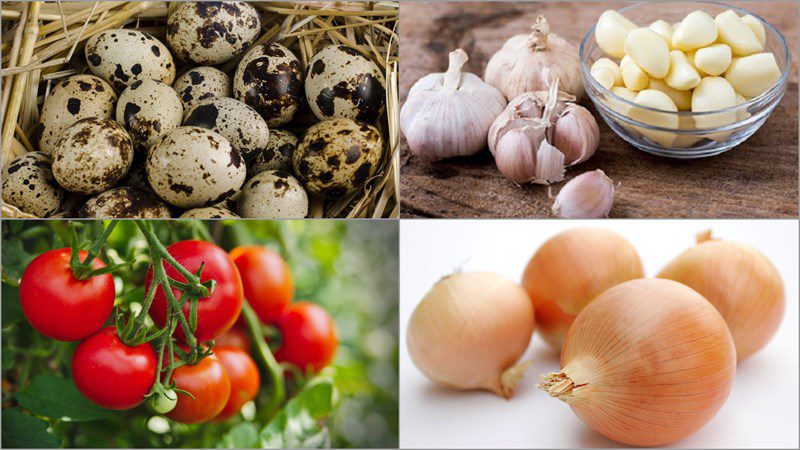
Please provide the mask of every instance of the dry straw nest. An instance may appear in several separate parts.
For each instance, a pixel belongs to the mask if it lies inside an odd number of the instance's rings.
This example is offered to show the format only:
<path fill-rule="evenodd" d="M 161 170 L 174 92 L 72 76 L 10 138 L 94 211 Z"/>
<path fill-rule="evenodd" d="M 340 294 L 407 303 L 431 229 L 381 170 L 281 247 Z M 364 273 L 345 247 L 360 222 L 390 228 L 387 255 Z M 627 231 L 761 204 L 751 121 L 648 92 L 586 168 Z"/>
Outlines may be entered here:
<path fill-rule="evenodd" d="M 35 2 L 3 1 L 2 6 L 2 103 L 4 114 L 2 118 L 2 160 L 4 164 L 27 152 L 36 150 L 35 133 L 42 103 L 55 84 L 66 77 L 80 73 L 89 73 L 83 55 L 83 46 L 90 37 L 107 29 L 122 28 L 138 29 L 166 42 L 166 23 L 169 12 L 176 6 L 175 2 L 118 1 L 98 2 Z M 378 171 L 361 191 L 339 200 L 310 199 L 309 216 L 315 217 L 381 218 L 398 216 L 399 194 L 398 124 L 399 110 L 397 81 L 398 71 L 398 1 L 365 2 L 313 1 L 309 2 L 249 2 L 261 13 L 262 34 L 254 45 L 270 42 L 278 42 L 291 49 L 305 66 L 318 50 L 331 43 L 346 45 L 371 58 L 386 74 L 387 109 L 379 124 L 385 139 L 385 151 Z M 2 204 L 2 217 L 33 218 L 10 205 Z M 56 217 L 69 215 L 82 200 L 69 197 Z M 233 71 L 240 57 L 221 66 L 225 72 Z M 309 119 L 304 129 L 314 121 Z"/>

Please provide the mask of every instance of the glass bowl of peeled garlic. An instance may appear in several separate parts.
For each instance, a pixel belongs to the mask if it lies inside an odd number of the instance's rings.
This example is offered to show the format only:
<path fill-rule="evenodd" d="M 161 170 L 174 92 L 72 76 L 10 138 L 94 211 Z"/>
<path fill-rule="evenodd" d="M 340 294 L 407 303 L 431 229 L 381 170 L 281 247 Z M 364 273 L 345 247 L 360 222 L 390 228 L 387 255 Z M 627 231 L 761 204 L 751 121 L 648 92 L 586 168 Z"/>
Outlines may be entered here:
<path fill-rule="evenodd" d="M 713 156 L 734 148 L 748 138 L 762 126 L 784 95 L 790 70 L 790 56 L 787 44 L 780 31 L 759 17 L 739 8 L 718 2 L 644 2 L 618 10 L 605 11 L 583 39 L 580 48 L 581 71 L 586 91 L 601 116 L 611 129 L 630 144 L 648 153 L 674 158 L 689 159 Z"/>

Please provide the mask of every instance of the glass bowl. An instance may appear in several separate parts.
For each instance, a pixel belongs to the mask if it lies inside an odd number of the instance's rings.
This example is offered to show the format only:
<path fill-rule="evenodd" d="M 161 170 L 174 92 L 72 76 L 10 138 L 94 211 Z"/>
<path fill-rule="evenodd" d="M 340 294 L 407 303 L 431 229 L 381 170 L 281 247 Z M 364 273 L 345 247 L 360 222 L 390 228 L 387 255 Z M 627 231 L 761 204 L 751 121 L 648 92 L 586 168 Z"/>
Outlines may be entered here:
<path fill-rule="evenodd" d="M 786 90 L 790 66 L 789 50 L 784 37 L 776 28 L 756 15 L 740 8 L 718 2 L 642 2 L 623 8 L 618 11 L 637 25 L 645 27 L 660 18 L 672 24 L 680 21 L 689 13 L 696 10 L 705 11 L 713 17 L 729 9 L 734 10 L 739 16 L 751 14 L 763 23 L 766 33 L 766 43 L 764 52 L 772 52 L 781 71 L 778 81 L 763 93 L 742 103 L 723 110 L 703 112 L 680 111 L 676 112 L 655 109 L 639 105 L 613 93 L 599 84 L 590 74 L 591 65 L 598 59 L 607 56 L 598 46 L 594 38 L 595 26 L 590 29 L 581 43 L 580 48 L 581 73 L 587 94 L 603 119 L 616 134 L 635 147 L 648 153 L 674 158 L 687 159 L 701 158 L 720 154 L 737 146 L 757 131 L 764 123 L 783 97 Z M 678 124 L 667 128 L 655 124 Z M 640 118 L 635 120 L 628 116 Z"/>

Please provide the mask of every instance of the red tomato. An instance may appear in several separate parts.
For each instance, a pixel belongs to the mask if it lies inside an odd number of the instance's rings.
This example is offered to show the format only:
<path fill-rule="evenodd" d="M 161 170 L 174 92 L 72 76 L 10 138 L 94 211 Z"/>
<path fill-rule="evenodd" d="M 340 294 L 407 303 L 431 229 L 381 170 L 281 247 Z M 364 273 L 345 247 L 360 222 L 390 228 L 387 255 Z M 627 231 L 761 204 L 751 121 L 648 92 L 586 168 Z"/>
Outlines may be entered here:
<path fill-rule="evenodd" d="M 63 248 L 49 251 L 37 256 L 26 268 L 20 283 L 20 298 L 22 310 L 31 325 L 40 333 L 50 338 L 62 341 L 76 341 L 96 333 L 105 323 L 112 311 L 115 297 L 115 288 L 112 274 L 104 274 L 85 280 L 77 280 L 70 269 L 71 248 Z M 94 269 L 103 269 L 104 265 L 99 259 L 95 258 L 92 265 Z M 79 251 L 80 259 L 84 260 L 88 253 L 84 251 Z"/>
<path fill-rule="evenodd" d="M 201 281 L 216 280 L 216 287 L 211 295 L 198 300 L 198 321 L 195 336 L 200 341 L 212 340 L 226 331 L 235 323 L 241 311 L 243 294 L 241 278 L 237 269 L 225 251 L 213 244 L 204 241 L 186 240 L 171 245 L 166 249 L 180 264 L 192 273 L 196 273 L 202 263 L 203 269 L 200 277 Z M 158 286 L 150 311 L 151 316 L 159 327 L 163 327 L 166 321 L 167 300 L 162 288 Z M 165 265 L 167 276 L 180 281 L 186 281 L 171 265 Z M 149 291 L 153 276 L 152 267 L 146 275 L 146 287 Z M 190 302 L 186 301 L 181 309 L 188 320 L 190 312 Z M 181 340 L 185 339 L 182 326 L 178 325 L 174 335 Z M 172 288 L 176 300 L 180 297 L 182 291 Z"/>
<path fill-rule="evenodd" d="M 294 287 L 291 271 L 284 259 L 277 253 L 263 246 L 241 246 L 234 249 L 230 252 L 231 258 L 237 266 L 242 277 L 245 297 L 263 323 L 268 324 L 273 324 L 277 322 L 283 310 L 292 299 L 294 292 Z"/>
<path fill-rule="evenodd" d="M 212 354 L 204 358 L 194 365 L 183 365 L 174 370 L 171 378 L 175 380 L 177 389 L 181 389 L 191 393 L 194 398 L 178 391 L 178 401 L 174 409 L 164 416 L 176 421 L 188 424 L 206 422 L 217 416 L 225 406 L 229 398 L 231 390 L 231 383 L 224 367 L 216 355 Z"/>
<path fill-rule="evenodd" d="M 132 347 L 126 345 L 120 340 L 114 327 L 105 327 L 79 344 L 76 348 L 72 358 L 71 367 L 74 383 L 83 395 L 95 403 L 105 408 L 117 410 L 123 410 L 135 407 L 142 403 L 156 380 L 157 358 L 151 345 L 147 343 Z"/>
<path fill-rule="evenodd" d="M 231 417 L 239 412 L 245 403 L 255 398 L 258 393 L 260 385 L 260 377 L 258 369 L 255 363 L 248 353 L 238 348 L 227 347 L 215 348 L 214 352 L 220 360 L 226 371 L 230 380 L 231 384 L 230 396 L 224 408 L 216 418 L 218 420 L 223 420 Z"/>
<path fill-rule="evenodd" d="M 235 326 L 230 329 L 215 339 L 215 349 L 223 347 L 231 347 L 240 349 L 250 354 L 251 349 L 251 343 L 250 338 L 246 331 Z"/>
<path fill-rule="evenodd" d="M 283 336 L 283 342 L 280 348 L 275 353 L 276 359 L 281 362 L 291 362 L 303 370 L 310 368 L 315 372 L 319 372 L 332 361 L 338 344 L 334 321 L 323 308 L 315 304 L 307 302 L 298 302 L 288 306 L 278 324 Z"/>

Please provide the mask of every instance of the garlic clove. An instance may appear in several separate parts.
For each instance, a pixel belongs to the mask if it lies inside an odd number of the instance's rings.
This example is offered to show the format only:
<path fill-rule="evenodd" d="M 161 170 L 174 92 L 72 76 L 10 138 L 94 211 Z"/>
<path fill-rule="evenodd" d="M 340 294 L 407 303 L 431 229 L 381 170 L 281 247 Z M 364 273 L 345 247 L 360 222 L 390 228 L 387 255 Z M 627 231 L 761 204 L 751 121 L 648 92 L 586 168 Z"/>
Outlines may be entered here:
<path fill-rule="evenodd" d="M 628 56 L 649 75 L 656 78 L 664 78 L 668 73 L 670 66 L 669 48 L 661 36 L 654 31 L 648 28 L 637 28 L 629 33 L 624 44 L 624 52 Z"/>
<path fill-rule="evenodd" d="M 628 56 L 627 55 L 622 58 L 620 65 L 620 69 L 624 87 L 633 91 L 640 91 L 647 88 L 650 79 L 649 75 Z"/>
<path fill-rule="evenodd" d="M 679 126 L 679 118 L 677 114 L 648 110 L 640 108 L 632 108 L 628 115 L 630 118 L 649 125 L 662 128 L 675 129 Z M 661 91 L 650 89 L 638 92 L 635 103 L 662 111 L 677 112 L 677 107 L 670 97 Z M 676 136 L 675 133 L 665 131 L 648 129 L 644 127 L 635 127 L 635 129 L 648 138 L 664 147 L 670 147 L 674 141 Z"/>
<path fill-rule="evenodd" d="M 746 15 L 741 17 L 742 21 L 746 23 L 750 28 L 756 36 L 760 43 L 762 47 L 766 45 L 766 32 L 763 23 L 758 19 L 752 15 Z"/>
<path fill-rule="evenodd" d="M 599 144 L 599 128 L 597 122 L 587 109 L 577 104 L 568 104 L 563 112 L 558 118 L 554 126 L 553 137 L 553 144 L 564 156 L 565 165 L 574 165 L 587 160 L 595 153 Z"/>
<path fill-rule="evenodd" d="M 550 144 L 545 138 L 542 142 L 536 155 L 536 164 L 535 177 L 529 181 L 539 184 L 550 184 L 564 180 L 565 167 L 564 154 Z"/>
<path fill-rule="evenodd" d="M 652 89 L 660 91 L 668 95 L 672 99 L 679 111 L 691 111 L 691 104 L 692 92 L 688 90 L 678 90 L 671 87 L 663 80 L 651 78 L 647 89 Z"/>
<path fill-rule="evenodd" d="M 738 58 L 734 58 L 724 76 L 737 92 L 748 98 L 755 97 L 765 92 L 775 84 L 781 76 L 781 71 L 777 64 L 773 53 L 760 53 Z"/>
<path fill-rule="evenodd" d="M 621 71 L 619 65 L 610 59 L 608 58 L 601 58 L 594 62 L 590 71 L 592 70 L 604 68 L 612 71 L 614 75 L 614 79 L 612 85 L 606 88 L 609 89 L 613 86 L 623 86 L 623 81 Z"/>
<path fill-rule="evenodd" d="M 763 46 L 756 34 L 750 26 L 732 10 L 728 10 L 718 14 L 714 20 L 717 26 L 719 37 L 719 41 L 728 45 L 735 56 L 746 56 L 763 51 Z"/>
<path fill-rule="evenodd" d="M 693 64 L 698 70 L 708 75 L 714 76 L 718 76 L 724 73 L 730 65 L 732 60 L 732 53 L 730 47 L 724 44 L 716 44 L 696 50 L 693 56 Z"/>
<path fill-rule="evenodd" d="M 612 180 L 606 176 L 601 169 L 584 173 L 567 182 L 558 194 L 552 208 L 552 212 L 556 217 L 571 219 L 586 219 L 607 217 L 613 205 L 615 189 Z"/>
<path fill-rule="evenodd" d="M 688 51 L 707 46 L 717 40 L 718 34 L 717 25 L 712 17 L 708 14 L 702 11 L 694 11 L 687 15 L 675 28 L 672 37 L 672 47 L 677 50 Z"/>
<path fill-rule="evenodd" d="M 627 37 L 630 32 L 638 27 L 618 12 L 613 10 L 607 10 L 601 14 L 595 28 L 595 39 L 599 47 L 608 55 L 615 58 L 621 58 L 625 55 L 624 48 L 624 44 Z"/>
<path fill-rule="evenodd" d="M 672 47 L 671 43 L 672 41 L 673 27 L 669 23 L 663 20 L 658 20 L 650 24 L 649 28 L 651 29 L 661 36 L 667 44 L 671 51 Z"/>
<path fill-rule="evenodd" d="M 685 54 L 679 50 L 675 50 L 669 53 L 670 64 L 669 71 L 664 79 L 667 85 L 674 89 L 686 91 L 694 88 L 700 83 L 701 77 L 695 68 L 689 63 Z"/>

